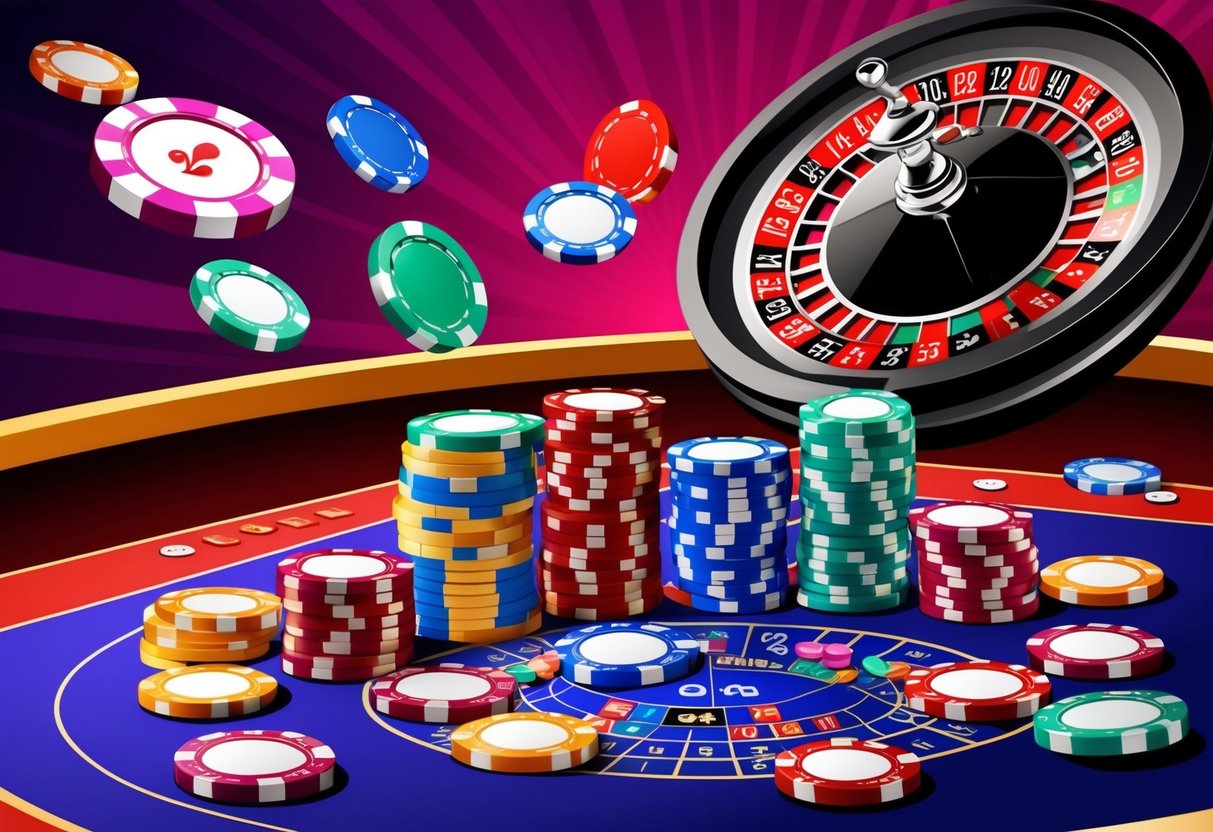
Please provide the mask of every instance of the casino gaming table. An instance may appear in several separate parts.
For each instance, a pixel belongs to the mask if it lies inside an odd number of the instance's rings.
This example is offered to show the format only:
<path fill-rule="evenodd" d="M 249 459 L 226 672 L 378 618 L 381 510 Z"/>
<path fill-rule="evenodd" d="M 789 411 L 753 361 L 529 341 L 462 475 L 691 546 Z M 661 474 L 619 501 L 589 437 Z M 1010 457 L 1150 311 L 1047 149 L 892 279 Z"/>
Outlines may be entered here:
<path fill-rule="evenodd" d="M 666 600 L 647 619 L 682 626 L 713 647 L 694 676 L 650 688 L 599 692 L 561 678 L 524 687 L 522 707 L 594 717 L 602 735 L 601 754 L 583 769 L 552 775 L 507 775 L 470 769 L 448 758 L 450 726 L 413 724 L 381 715 L 368 707 L 364 683 L 305 682 L 282 673 L 275 650 L 253 665 L 277 677 L 283 691 L 268 711 L 201 724 L 151 715 L 136 703 L 135 686 L 147 674 L 136 649 L 143 608 L 167 590 L 212 584 L 271 589 L 281 555 L 318 547 L 395 548 L 391 480 L 406 417 L 459 403 L 536 410 L 544 391 L 593 383 L 647 387 L 668 397 L 664 440 L 737 432 L 792 439 L 761 423 L 720 389 L 685 332 L 656 335 L 470 348 L 442 364 L 405 357 L 198 385 L 11 421 L 0 438 L 6 457 L 29 463 L 0 473 L 7 509 L 7 572 L 0 576 L 0 651 L 4 664 L 0 816 L 6 829 L 320 829 L 414 825 L 472 828 L 476 824 L 529 822 L 536 814 L 590 830 L 688 825 L 712 830 L 757 821 L 774 825 L 837 823 L 856 829 L 938 825 L 944 817 L 977 819 L 987 829 L 1081 829 L 1149 820 L 1151 829 L 1197 829 L 1210 824 L 1209 772 L 1206 597 L 1213 586 L 1213 480 L 1207 430 L 1213 410 L 1208 346 L 1160 338 L 1129 368 L 1072 407 L 985 443 L 920 453 L 919 501 L 981 497 L 972 480 L 997 475 L 1009 484 L 998 498 L 1032 510 L 1043 564 L 1081 553 L 1133 554 L 1155 562 L 1166 571 L 1166 592 L 1148 604 L 1116 609 L 1085 609 L 1047 600 L 1031 620 L 991 627 L 938 621 L 920 613 L 914 601 L 887 613 L 831 616 L 794 606 L 761 615 L 712 615 Z M 1169 655 L 1161 671 L 1137 683 L 1177 694 L 1192 708 L 1192 733 L 1165 752 L 1111 759 L 1066 757 L 1036 747 L 1027 720 L 985 724 L 936 719 L 908 709 L 897 684 L 867 675 L 838 685 L 790 670 L 789 645 L 815 638 L 919 665 L 972 657 L 1023 662 L 1025 638 L 1049 625 L 1109 621 L 1142 627 L 1164 638 Z M 173 751 L 190 736 L 228 728 L 296 729 L 329 742 L 339 758 L 338 786 L 323 798 L 243 808 L 207 802 L 177 789 L 170 770 Z M 892 739 L 920 755 L 927 782 L 915 796 L 880 808 L 846 813 L 799 804 L 778 794 L 771 781 L 771 755 L 808 739 L 841 735 Z M 1065 484 L 1058 472 L 1067 459 L 1110 447 L 1154 461 L 1180 499 L 1172 505 L 1082 493 Z M 505 665 L 534 655 L 578 623 L 546 616 L 542 630 L 525 638 L 477 647 L 418 639 L 417 661 Z M 1109 684 L 1054 678 L 1058 698 Z M 197 548 L 190 558 L 161 558 L 159 548 L 177 542 Z M 239 532 L 249 522 L 275 527 L 264 537 Z M 214 533 L 240 539 L 221 548 L 202 541 Z"/>

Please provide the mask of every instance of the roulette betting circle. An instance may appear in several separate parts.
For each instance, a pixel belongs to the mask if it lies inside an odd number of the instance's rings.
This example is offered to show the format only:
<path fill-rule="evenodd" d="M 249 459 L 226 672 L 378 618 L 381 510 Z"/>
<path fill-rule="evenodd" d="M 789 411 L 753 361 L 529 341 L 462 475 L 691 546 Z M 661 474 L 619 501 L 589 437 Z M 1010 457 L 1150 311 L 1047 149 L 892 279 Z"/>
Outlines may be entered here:
<path fill-rule="evenodd" d="M 799 405 L 810 398 L 855 387 L 886 389 L 912 402 L 923 438 L 937 445 L 1023 423 L 1076 396 L 1119 368 L 1156 335 L 1192 291 L 1209 261 L 1213 108 L 1201 72 L 1182 47 L 1160 28 L 1128 11 L 1099 3 L 1017 4 L 968 2 L 921 16 L 876 34 L 813 70 L 769 105 L 725 151 L 696 199 L 681 242 L 678 267 L 679 300 L 691 331 L 717 376 L 738 400 L 771 421 L 796 424 Z"/>

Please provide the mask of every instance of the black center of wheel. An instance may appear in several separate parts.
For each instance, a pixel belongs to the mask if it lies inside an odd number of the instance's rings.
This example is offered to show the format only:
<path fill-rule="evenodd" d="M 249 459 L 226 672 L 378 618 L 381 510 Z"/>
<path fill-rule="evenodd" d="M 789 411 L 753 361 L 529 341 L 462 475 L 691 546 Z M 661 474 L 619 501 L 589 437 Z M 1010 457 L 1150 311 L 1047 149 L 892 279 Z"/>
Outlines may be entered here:
<path fill-rule="evenodd" d="M 1005 286 L 1041 260 L 1058 235 L 1069 208 L 1071 188 L 1068 163 L 1053 144 L 1036 135 L 1016 129 L 995 127 L 940 149 L 964 165 L 970 179 L 963 197 L 946 212 L 931 216 L 909 216 L 895 205 L 894 183 L 903 163 L 894 155 L 882 161 L 848 193 L 839 207 L 825 239 L 825 265 L 839 293 L 863 310 L 889 317 L 924 317 L 957 310 Z"/>

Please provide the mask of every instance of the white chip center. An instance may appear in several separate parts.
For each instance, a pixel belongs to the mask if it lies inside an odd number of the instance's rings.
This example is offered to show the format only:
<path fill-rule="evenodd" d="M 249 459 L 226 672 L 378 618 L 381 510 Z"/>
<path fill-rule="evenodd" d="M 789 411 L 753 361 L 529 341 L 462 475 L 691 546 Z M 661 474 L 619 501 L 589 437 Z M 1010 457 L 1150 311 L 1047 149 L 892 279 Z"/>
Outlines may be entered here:
<path fill-rule="evenodd" d="M 1087 477 L 1108 482 L 1126 482 L 1141 479 L 1145 476 L 1140 470 L 1132 466 L 1114 463 L 1097 463 L 1083 466 L 1082 471 Z"/>
<path fill-rule="evenodd" d="M 1163 711 L 1154 704 L 1135 699 L 1125 698 L 1114 698 L 1077 705 L 1064 711 L 1062 717 L 1062 723 L 1073 729 L 1088 730 L 1101 730 L 1131 728 L 1151 722 L 1162 716 Z"/>
<path fill-rule="evenodd" d="M 57 52 L 52 57 L 51 62 L 54 67 L 65 75 L 89 82 L 100 84 L 112 82 L 118 79 L 119 73 L 115 65 L 93 53 L 81 51 L 71 50 Z"/>
<path fill-rule="evenodd" d="M 221 593 L 206 593 L 186 597 L 180 601 L 182 607 L 189 611 L 210 614 L 228 614 L 245 612 L 256 608 L 257 603 L 253 598 L 241 595 Z"/>
<path fill-rule="evenodd" d="M 829 748 L 809 754 L 802 762 L 801 767 L 810 776 L 824 780 L 845 781 L 863 781 L 881 777 L 891 770 L 892 766 L 889 760 L 883 755 L 862 749 L 850 748 Z"/>
<path fill-rule="evenodd" d="M 471 674 L 440 671 L 436 671 L 404 677 L 393 684 L 393 689 L 401 695 L 422 700 L 436 700 L 459 701 L 478 698 L 490 692 L 492 686 L 482 677 Z"/>
<path fill-rule="evenodd" d="M 565 406 L 579 409 L 609 411 L 618 411 L 633 410 L 645 406 L 645 401 L 635 395 L 610 391 L 596 391 L 567 395 L 563 401 Z"/>
<path fill-rule="evenodd" d="M 290 745 L 270 740 L 251 738 L 241 738 L 220 743 L 205 751 L 200 758 L 202 765 L 211 770 L 233 775 L 271 775 L 295 769 L 308 762 L 308 757 L 298 749 Z"/>
<path fill-rule="evenodd" d="M 170 115 L 150 121 L 138 130 L 131 141 L 130 152 L 133 161 L 145 176 L 161 186 L 191 197 L 214 200 L 240 196 L 258 183 L 262 170 L 260 160 L 249 145 L 237 135 L 199 118 L 181 115 Z"/>
<path fill-rule="evenodd" d="M 215 291 L 220 303 L 238 316 L 257 325 L 270 325 L 280 323 L 289 315 L 289 308 L 281 293 L 272 285 L 253 276 L 237 273 L 220 276 L 215 285 Z"/>
<path fill-rule="evenodd" d="M 484 433 L 514 429 L 518 426 L 517 420 L 507 415 L 482 413 L 467 413 L 445 416 L 432 422 L 432 427 L 437 430 L 450 433 Z"/>
<path fill-rule="evenodd" d="M 849 420 L 871 420 L 890 415 L 892 411 L 891 406 L 884 400 L 860 394 L 856 394 L 833 400 L 825 405 L 822 410 L 824 414 L 833 418 Z"/>
<path fill-rule="evenodd" d="M 734 440 L 722 440 L 699 444 L 692 447 L 686 455 L 691 458 L 712 461 L 731 461 L 757 458 L 765 454 L 765 448 L 756 443 Z"/>
<path fill-rule="evenodd" d="M 1050 640 L 1049 647 L 1058 654 L 1075 659 L 1090 660 L 1111 660 L 1135 653 L 1139 648 L 1139 642 L 1134 639 L 1116 632 L 1100 630 L 1082 630 L 1071 632 Z"/>
<path fill-rule="evenodd" d="M 665 640 L 643 632 L 620 631 L 593 635 L 581 640 L 578 646 L 579 651 L 586 660 L 598 664 L 615 666 L 622 665 L 635 665 L 651 663 L 664 657 L 669 652 L 669 645 Z"/>
<path fill-rule="evenodd" d="M 479 737 L 483 742 L 502 749 L 519 750 L 537 749 L 556 746 L 567 741 L 571 736 L 568 730 L 558 724 L 537 720 L 510 720 L 491 725 L 479 733 Z"/>
<path fill-rule="evenodd" d="M 1091 561 L 1076 564 L 1067 568 L 1064 573 L 1066 581 L 1090 587 L 1110 588 L 1131 585 L 1139 581 L 1142 576 L 1138 570 L 1130 566 L 1113 561 Z"/>
<path fill-rule="evenodd" d="M 342 579 L 363 578 L 382 574 L 385 570 L 385 564 L 379 558 L 353 554 L 342 554 L 340 555 L 320 555 L 304 559 L 299 567 L 303 573 L 317 577 Z"/>
<path fill-rule="evenodd" d="M 930 685 L 934 690 L 942 695 L 967 700 L 988 700 L 1013 696 L 1023 691 L 1023 684 L 1019 677 L 1002 671 L 980 668 L 963 668 L 942 673 L 932 679 Z"/>
<path fill-rule="evenodd" d="M 250 690 L 251 685 L 247 677 L 241 674 L 221 671 L 202 671 L 176 676 L 166 681 L 163 687 L 168 692 L 178 696 L 202 700 L 218 699 L 238 696 Z"/>
<path fill-rule="evenodd" d="M 609 237 L 616 227 L 616 215 L 607 201 L 590 194 L 572 193 L 550 203 L 544 211 L 543 225 L 556 239 L 569 243 L 584 245 L 595 244 Z"/>
<path fill-rule="evenodd" d="M 960 528 L 985 527 L 1007 522 L 1011 517 L 1007 512 L 990 506 L 980 505 L 951 505 L 928 511 L 927 516 L 931 521 L 947 526 Z"/>

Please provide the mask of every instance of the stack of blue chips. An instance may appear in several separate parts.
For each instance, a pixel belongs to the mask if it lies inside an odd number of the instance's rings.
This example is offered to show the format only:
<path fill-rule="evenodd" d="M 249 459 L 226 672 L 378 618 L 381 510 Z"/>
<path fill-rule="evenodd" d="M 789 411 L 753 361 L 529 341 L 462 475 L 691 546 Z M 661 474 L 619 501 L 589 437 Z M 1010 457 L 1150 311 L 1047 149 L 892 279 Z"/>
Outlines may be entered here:
<path fill-rule="evenodd" d="M 776 609 L 783 605 L 788 588 L 787 519 L 792 483 L 788 448 L 773 440 L 750 437 L 706 437 L 676 443 L 667 450 L 673 504 L 669 521 L 676 586 L 688 594 L 692 608 L 719 613 L 752 614 Z"/>

